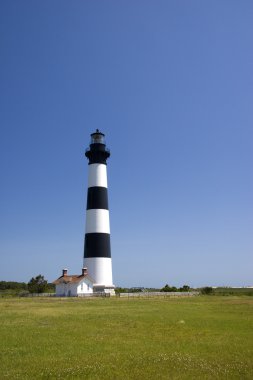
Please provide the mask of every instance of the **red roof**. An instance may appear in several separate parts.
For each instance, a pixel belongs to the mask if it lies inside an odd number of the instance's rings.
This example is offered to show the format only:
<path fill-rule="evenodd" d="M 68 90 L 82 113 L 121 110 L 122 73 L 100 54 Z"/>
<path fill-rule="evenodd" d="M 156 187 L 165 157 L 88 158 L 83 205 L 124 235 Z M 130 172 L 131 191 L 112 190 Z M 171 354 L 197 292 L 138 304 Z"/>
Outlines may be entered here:
<path fill-rule="evenodd" d="M 83 275 L 63 275 L 59 277 L 59 278 L 54 281 L 53 280 L 53 284 L 58 285 L 56 284 L 67 283 L 79 283 L 82 279 L 86 278 L 93 283 L 94 283 L 94 280 L 87 274 Z"/>

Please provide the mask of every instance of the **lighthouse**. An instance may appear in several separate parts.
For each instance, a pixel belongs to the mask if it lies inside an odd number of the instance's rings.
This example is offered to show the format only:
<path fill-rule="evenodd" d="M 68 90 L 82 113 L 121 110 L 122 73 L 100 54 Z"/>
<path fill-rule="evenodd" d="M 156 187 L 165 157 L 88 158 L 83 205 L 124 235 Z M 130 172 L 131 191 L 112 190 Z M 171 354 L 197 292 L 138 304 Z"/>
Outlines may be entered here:
<path fill-rule="evenodd" d="M 86 268 L 90 277 L 94 280 L 93 291 L 114 294 L 114 288 L 112 277 L 111 247 L 110 244 L 110 226 L 108 200 L 107 175 L 107 160 L 110 156 L 110 152 L 105 143 L 105 135 L 97 129 L 96 132 L 91 134 L 91 141 L 89 146 L 86 150 L 85 155 L 88 159 L 88 183 L 85 232 L 84 247 L 84 268 Z"/>

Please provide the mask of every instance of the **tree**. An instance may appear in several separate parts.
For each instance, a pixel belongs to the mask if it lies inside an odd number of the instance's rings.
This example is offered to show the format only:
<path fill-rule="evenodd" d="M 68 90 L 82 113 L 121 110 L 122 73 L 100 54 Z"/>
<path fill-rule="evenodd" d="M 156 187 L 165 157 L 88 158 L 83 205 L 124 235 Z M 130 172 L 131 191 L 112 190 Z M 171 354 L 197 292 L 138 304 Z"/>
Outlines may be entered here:
<path fill-rule="evenodd" d="M 190 288 L 190 286 L 186 285 L 182 285 L 184 286 L 180 288 L 179 291 L 184 292 L 189 292 Z"/>
<path fill-rule="evenodd" d="M 204 294 L 212 294 L 213 292 L 213 288 L 208 286 L 201 288 L 201 293 Z"/>
<path fill-rule="evenodd" d="M 171 287 L 167 284 L 159 291 L 164 292 L 177 292 L 178 290 L 177 288 L 173 286 Z"/>
<path fill-rule="evenodd" d="M 34 278 L 34 276 L 28 283 L 28 289 L 30 293 L 42 293 L 46 291 L 47 287 L 47 280 L 44 279 L 44 275 L 43 277 L 40 273 L 39 275 Z"/>

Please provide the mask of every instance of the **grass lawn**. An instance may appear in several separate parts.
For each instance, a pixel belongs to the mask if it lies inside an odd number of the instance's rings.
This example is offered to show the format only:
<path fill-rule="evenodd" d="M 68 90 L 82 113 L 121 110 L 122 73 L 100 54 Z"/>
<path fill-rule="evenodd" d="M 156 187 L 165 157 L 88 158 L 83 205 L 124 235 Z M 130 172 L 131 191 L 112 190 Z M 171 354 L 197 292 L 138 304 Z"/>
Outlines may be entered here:
<path fill-rule="evenodd" d="M 178 298 L 122 299 L 118 298 L 104 299 L 53 298 L 19 299 L 0 299 L 0 379 L 157 379 L 253 379 L 253 298 L 245 296 L 200 296 L 189 298 Z"/>

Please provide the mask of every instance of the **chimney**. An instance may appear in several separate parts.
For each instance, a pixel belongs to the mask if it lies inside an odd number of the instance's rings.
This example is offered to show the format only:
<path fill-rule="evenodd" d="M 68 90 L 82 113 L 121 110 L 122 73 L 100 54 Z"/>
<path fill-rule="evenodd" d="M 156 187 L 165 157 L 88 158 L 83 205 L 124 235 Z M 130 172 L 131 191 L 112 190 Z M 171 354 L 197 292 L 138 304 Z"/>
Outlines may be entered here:
<path fill-rule="evenodd" d="M 82 268 L 82 276 L 84 276 L 88 274 L 87 268 L 85 267 L 86 268 Z"/>
<path fill-rule="evenodd" d="M 62 276 L 67 276 L 67 272 L 68 270 L 67 269 L 63 269 L 62 272 Z"/>

